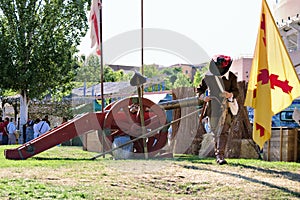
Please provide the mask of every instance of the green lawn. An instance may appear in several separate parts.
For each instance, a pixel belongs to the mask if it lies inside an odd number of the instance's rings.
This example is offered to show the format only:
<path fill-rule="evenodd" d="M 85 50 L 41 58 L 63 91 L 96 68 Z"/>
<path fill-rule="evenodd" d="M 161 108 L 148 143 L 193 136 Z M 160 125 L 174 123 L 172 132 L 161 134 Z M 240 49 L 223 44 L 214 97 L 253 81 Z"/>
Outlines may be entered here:
<path fill-rule="evenodd" d="M 70 147 L 58 146 L 26 160 L 5 160 L 3 152 L 0 157 L 0 199 L 300 199 L 300 163 L 290 162 L 271 162 L 249 159 L 228 159 L 228 165 L 218 166 L 212 158 L 200 159 L 196 156 L 186 155 L 178 155 L 173 159 L 157 160 L 114 160 L 109 156 L 95 160 L 90 160 L 96 153 L 83 151 L 81 147 Z M 0 146 L 2 152 L 11 146 Z"/>

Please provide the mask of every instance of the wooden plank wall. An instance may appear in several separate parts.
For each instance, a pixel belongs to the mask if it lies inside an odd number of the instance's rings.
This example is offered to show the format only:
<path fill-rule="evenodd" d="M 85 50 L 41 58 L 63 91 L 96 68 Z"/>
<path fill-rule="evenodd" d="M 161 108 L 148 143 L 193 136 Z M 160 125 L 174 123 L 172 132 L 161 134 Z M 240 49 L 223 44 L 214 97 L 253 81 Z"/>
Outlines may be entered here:
<path fill-rule="evenodd" d="M 247 109 L 244 105 L 244 101 L 246 96 L 247 87 L 245 82 L 238 82 L 240 94 L 237 99 L 239 106 L 239 110 L 238 114 L 235 118 L 228 138 L 226 154 L 227 157 L 239 158 L 241 154 L 242 139 L 246 139 L 255 150 L 259 153 L 259 149 L 252 139 L 252 126 L 249 121 Z M 172 127 L 173 132 L 172 141 L 174 145 L 173 150 L 174 153 L 181 153 L 198 155 L 201 144 L 202 137 L 205 132 L 203 126 L 199 126 L 199 115 L 195 115 L 181 121 L 173 124 Z M 172 90 L 173 99 L 180 99 L 189 97 L 193 97 L 197 95 L 194 88 L 182 87 L 184 88 L 177 88 Z M 173 110 L 173 120 L 178 119 L 183 116 L 196 110 L 196 107 L 185 108 L 177 109 Z"/>

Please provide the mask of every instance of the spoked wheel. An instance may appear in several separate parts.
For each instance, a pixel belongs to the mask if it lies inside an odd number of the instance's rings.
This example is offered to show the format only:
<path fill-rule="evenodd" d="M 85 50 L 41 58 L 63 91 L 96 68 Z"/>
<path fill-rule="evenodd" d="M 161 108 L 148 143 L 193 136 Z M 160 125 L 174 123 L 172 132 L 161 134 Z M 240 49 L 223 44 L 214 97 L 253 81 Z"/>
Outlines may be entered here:
<path fill-rule="evenodd" d="M 135 113 L 131 112 L 132 105 L 139 105 L 139 101 L 138 97 L 130 97 L 119 101 L 111 105 L 110 109 L 107 113 L 104 120 L 104 129 L 107 134 L 107 137 L 111 144 L 115 137 L 127 135 L 132 139 L 142 135 L 142 130 L 140 116 L 140 108 Z M 146 132 L 156 129 L 165 125 L 166 123 L 166 115 L 164 110 L 156 104 L 150 100 L 142 97 L 142 102 L 143 106 Z M 158 131 L 154 133 L 149 137 L 146 138 L 147 145 L 147 149 L 150 155 L 154 156 L 160 149 L 164 147 L 167 141 L 167 132 L 164 128 L 163 131 Z M 143 153 L 143 139 L 140 139 L 134 142 L 133 147 L 134 148 L 133 153 L 136 154 Z"/>

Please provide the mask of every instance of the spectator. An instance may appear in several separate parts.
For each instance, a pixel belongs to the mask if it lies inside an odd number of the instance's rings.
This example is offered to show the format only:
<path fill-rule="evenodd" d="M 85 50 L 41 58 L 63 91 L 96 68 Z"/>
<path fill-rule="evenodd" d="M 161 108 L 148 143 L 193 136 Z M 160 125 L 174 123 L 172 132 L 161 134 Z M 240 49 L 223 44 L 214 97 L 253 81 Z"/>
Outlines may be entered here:
<path fill-rule="evenodd" d="M 30 119 L 29 119 L 26 124 L 26 142 L 27 142 L 33 139 L 34 137 L 34 131 L 33 127 L 34 125 L 34 121 Z"/>
<path fill-rule="evenodd" d="M 1 117 L 0 128 L 0 132 L 4 133 L 2 135 L 2 145 L 7 145 L 8 143 L 8 136 L 7 129 L 6 127 L 9 122 L 9 118 L 7 117 L 6 117 L 4 122 Z"/>
<path fill-rule="evenodd" d="M 50 129 L 50 127 L 46 121 L 40 121 L 40 120 L 38 117 L 35 122 L 36 123 L 33 128 L 34 128 L 34 138 L 38 137 L 43 134 L 49 131 Z"/>
<path fill-rule="evenodd" d="M 40 118 L 36 118 L 36 121 L 35 119 L 33 127 L 34 133 L 34 138 L 38 137 L 39 133 L 38 134 L 37 124 L 41 121 Z"/>
<path fill-rule="evenodd" d="M 62 119 L 62 123 L 60 124 L 63 124 L 67 122 L 68 121 L 67 117 L 63 117 Z"/>
<path fill-rule="evenodd" d="M 9 146 L 11 144 L 16 144 L 16 126 L 14 122 L 14 120 L 15 119 L 11 118 L 9 124 L 7 126 L 8 138 L 8 142 Z"/>
<path fill-rule="evenodd" d="M 206 117 L 204 119 L 204 126 L 206 133 L 210 133 L 211 131 L 210 124 L 209 123 L 209 119 L 210 118 Z"/>
<path fill-rule="evenodd" d="M 42 121 L 46 121 L 48 124 L 50 128 L 51 126 L 48 115 L 44 115 L 46 116 L 42 119 Z"/>
<path fill-rule="evenodd" d="M 2 144 L 2 141 L 3 131 L 0 127 L 0 144 Z M 0 119 L 0 124 L 4 121 L 3 120 L 1 116 Z M 0 126 L 1 126 L 2 125 L 0 125 Z"/>

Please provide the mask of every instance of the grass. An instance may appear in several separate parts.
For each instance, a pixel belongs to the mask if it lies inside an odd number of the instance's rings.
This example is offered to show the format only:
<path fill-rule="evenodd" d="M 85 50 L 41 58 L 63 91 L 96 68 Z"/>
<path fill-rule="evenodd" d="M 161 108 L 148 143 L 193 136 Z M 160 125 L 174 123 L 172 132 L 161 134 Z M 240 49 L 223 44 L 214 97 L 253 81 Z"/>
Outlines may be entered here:
<path fill-rule="evenodd" d="M 290 162 L 269 162 L 253 159 L 228 159 L 228 165 L 218 166 L 213 158 L 200 159 L 196 156 L 188 155 L 178 155 L 173 159 L 157 160 L 114 160 L 109 156 L 95 160 L 90 160 L 96 153 L 83 151 L 81 147 L 55 147 L 26 160 L 7 160 L 0 154 L 0 199 L 300 199 L 300 163 Z M 0 146 L 1 152 L 12 146 Z"/>

